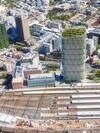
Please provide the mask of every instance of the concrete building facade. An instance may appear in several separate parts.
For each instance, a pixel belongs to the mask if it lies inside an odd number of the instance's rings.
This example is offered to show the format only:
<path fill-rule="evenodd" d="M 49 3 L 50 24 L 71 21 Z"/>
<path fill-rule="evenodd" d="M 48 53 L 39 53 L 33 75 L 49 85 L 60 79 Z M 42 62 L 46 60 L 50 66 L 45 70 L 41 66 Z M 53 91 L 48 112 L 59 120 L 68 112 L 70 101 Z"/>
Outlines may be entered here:
<path fill-rule="evenodd" d="M 27 86 L 30 87 L 35 87 L 46 86 L 44 87 L 51 86 L 55 86 L 55 78 L 53 74 L 47 73 L 43 73 L 45 74 L 36 74 L 30 75 L 30 76 L 27 80 Z"/>
<path fill-rule="evenodd" d="M 25 17 L 16 17 L 15 21 L 16 19 L 16 26 L 18 37 L 18 41 L 21 42 L 25 42 L 29 43 L 30 41 L 30 32 L 29 28 L 28 19 Z"/>
<path fill-rule="evenodd" d="M 87 37 L 86 42 L 86 50 L 87 56 L 91 56 L 91 55 L 96 49 L 96 45 L 95 47 L 94 40 L 92 39 L 88 39 Z"/>
<path fill-rule="evenodd" d="M 85 41 L 85 29 L 81 29 L 75 28 L 77 29 L 70 28 L 72 29 L 65 29 L 67 30 L 63 31 L 62 36 L 62 63 L 63 71 L 62 73 L 65 80 L 70 81 L 82 81 L 80 80 L 84 79 L 85 73 L 85 59 L 86 53 L 85 48 L 86 50 Z"/>

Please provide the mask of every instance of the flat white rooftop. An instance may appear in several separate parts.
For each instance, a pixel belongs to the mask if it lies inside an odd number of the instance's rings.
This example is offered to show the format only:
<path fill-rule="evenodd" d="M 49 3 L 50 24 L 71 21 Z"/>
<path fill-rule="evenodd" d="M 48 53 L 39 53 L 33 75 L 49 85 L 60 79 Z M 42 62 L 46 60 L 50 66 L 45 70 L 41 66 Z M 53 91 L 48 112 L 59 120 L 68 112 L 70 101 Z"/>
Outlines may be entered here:
<path fill-rule="evenodd" d="M 72 100 L 72 103 L 75 103 L 73 104 L 78 103 L 100 103 L 100 99 L 94 99 L 90 98 L 92 99 L 84 99 Z"/>
<path fill-rule="evenodd" d="M 100 94 L 87 94 L 81 95 L 83 94 L 76 94 L 78 95 L 73 95 L 70 97 L 75 98 L 100 98 Z"/>
<path fill-rule="evenodd" d="M 87 105 L 76 105 L 76 108 L 79 109 L 92 109 L 90 108 L 95 109 L 100 109 L 100 105 L 98 104 L 91 105 L 89 104 Z"/>
<path fill-rule="evenodd" d="M 30 79 L 39 78 L 50 78 L 55 76 L 51 73 L 45 73 L 43 74 L 36 74 L 30 75 Z"/>
<path fill-rule="evenodd" d="M 79 111 L 78 110 L 77 115 L 84 115 L 82 116 L 87 115 L 100 115 L 100 111 Z"/>

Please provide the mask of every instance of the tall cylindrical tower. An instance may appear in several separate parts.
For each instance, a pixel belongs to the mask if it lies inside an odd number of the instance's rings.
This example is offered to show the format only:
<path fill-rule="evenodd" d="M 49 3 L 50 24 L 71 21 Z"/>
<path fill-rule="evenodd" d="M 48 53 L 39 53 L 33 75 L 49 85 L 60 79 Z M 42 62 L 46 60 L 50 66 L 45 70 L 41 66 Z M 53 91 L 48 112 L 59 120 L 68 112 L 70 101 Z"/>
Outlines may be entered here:
<path fill-rule="evenodd" d="M 63 70 L 62 74 L 63 74 L 65 80 L 72 81 L 82 81 L 80 80 L 84 79 L 85 73 L 85 57 L 86 53 L 85 42 L 85 29 L 81 28 L 82 29 L 78 28 L 72 28 L 68 29 L 65 29 L 62 34 L 62 64 Z"/>

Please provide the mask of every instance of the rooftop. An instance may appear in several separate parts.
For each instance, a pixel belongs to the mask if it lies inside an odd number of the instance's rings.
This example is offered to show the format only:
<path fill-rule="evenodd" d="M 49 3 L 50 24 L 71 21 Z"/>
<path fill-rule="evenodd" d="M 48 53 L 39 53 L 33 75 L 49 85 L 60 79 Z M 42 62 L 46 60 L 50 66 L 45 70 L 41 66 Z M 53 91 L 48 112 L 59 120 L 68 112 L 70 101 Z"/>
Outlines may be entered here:
<path fill-rule="evenodd" d="M 77 36 L 84 35 L 86 31 L 85 28 L 67 28 L 69 29 L 65 29 L 62 33 L 62 36 L 65 37 L 70 37 Z"/>
<path fill-rule="evenodd" d="M 4 12 L 6 9 L 6 7 L 5 6 L 1 6 L 0 4 L 0 13 Z"/>
<path fill-rule="evenodd" d="M 23 56 L 21 58 L 22 60 L 33 59 L 33 58 L 38 56 L 38 54 L 35 50 L 34 53 L 30 54 L 32 53 L 23 54 Z"/>
<path fill-rule="evenodd" d="M 96 28 L 98 29 L 91 30 L 90 33 L 99 34 L 100 36 L 100 28 Z"/>
<path fill-rule="evenodd" d="M 16 81 L 16 83 L 24 81 L 23 80 L 23 78 L 21 77 L 16 77 L 18 78 L 13 78 L 13 81 L 11 81 L 15 83 Z"/>
<path fill-rule="evenodd" d="M 55 76 L 54 75 L 50 73 L 45 73 L 43 74 L 38 74 L 30 75 L 30 79 L 39 78 L 47 78 Z"/>

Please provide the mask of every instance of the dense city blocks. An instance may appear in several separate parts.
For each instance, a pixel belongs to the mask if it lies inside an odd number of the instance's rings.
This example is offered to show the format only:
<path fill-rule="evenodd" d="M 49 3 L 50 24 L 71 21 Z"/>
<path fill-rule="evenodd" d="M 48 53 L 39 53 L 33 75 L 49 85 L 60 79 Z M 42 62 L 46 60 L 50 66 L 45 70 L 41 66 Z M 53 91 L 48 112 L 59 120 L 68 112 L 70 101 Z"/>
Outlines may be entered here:
<path fill-rule="evenodd" d="M 100 133 L 100 0 L 0 0 L 0 133 L 69 133 Z"/>

